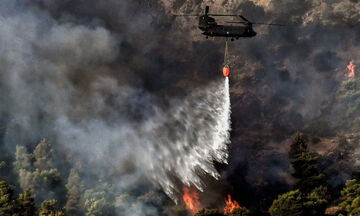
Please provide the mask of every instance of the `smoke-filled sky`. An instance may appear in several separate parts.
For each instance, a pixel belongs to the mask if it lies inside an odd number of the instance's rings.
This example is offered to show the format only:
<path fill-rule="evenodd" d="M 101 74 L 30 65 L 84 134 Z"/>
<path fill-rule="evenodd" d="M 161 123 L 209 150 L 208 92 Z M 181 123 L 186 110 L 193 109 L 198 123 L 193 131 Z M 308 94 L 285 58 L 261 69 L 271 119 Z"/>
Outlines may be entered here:
<path fill-rule="evenodd" d="M 2 0 L 0 4 L 0 113 L 1 121 L 8 127 L 5 142 L 9 151 L 14 151 L 16 144 L 36 144 L 43 136 L 53 141 L 96 164 L 101 179 L 111 175 L 119 176 L 119 187 L 127 187 L 133 183 L 134 178 L 140 182 L 144 173 L 155 172 L 167 180 L 173 174 L 179 178 L 188 178 L 176 163 L 151 164 L 152 160 L 163 162 L 163 156 L 176 160 L 192 160 L 177 156 L 179 148 L 185 148 L 186 152 L 203 149 L 204 142 L 189 150 L 183 143 L 193 143 L 199 134 L 211 131 L 209 124 L 215 121 L 213 116 L 206 116 L 212 111 L 202 112 L 196 109 L 204 103 L 210 104 L 205 110 L 217 104 L 206 97 L 219 96 L 214 85 L 223 84 L 220 70 L 223 57 L 224 39 L 205 39 L 196 27 L 198 21 L 194 18 L 174 18 L 171 13 L 201 13 L 208 4 L 212 13 L 240 13 L 252 21 L 287 24 L 287 27 L 255 26 L 256 37 L 233 42 L 230 46 L 232 73 L 230 84 L 232 108 L 232 142 L 230 150 L 230 165 L 221 167 L 222 179 L 235 185 L 235 190 L 242 190 L 248 185 L 263 186 L 291 181 L 286 174 L 289 168 L 287 153 L 287 138 L 293 133 L 304 128 L 313 121 L 320 118 L 346 72 L 346 66 L 350 60 L 359 61 L 359 32 L 356 27 L 360 18 L 360 2 L 353 0 L 330 0 L 326 1 L 308 0 L 231 0 L 217 1 L 149 0 L 145 1 L 135 0 L 82 1 L 78 0 Z M 203 166 L 199 174 L 195 168 L 191 166 L 191 179 L 208 172 L 216 176 L 212 161 L 218 153 L 226 154 L 226 149 L 213 149 L 213 152 L 195 152 Z M 182 123 L 187 119 L 208 119 L 209 121 Z M 182 140 L 176 147 L 162 146 Z M 127 163 L 125 159 L 133 158 L 136 163 Z M 145 174 L 153 182 L 157 178 Z M 154 153 L 147 155 L 140 155 L 149 151 Z M 117 171 L 108 173 L 115 166 Z"/>

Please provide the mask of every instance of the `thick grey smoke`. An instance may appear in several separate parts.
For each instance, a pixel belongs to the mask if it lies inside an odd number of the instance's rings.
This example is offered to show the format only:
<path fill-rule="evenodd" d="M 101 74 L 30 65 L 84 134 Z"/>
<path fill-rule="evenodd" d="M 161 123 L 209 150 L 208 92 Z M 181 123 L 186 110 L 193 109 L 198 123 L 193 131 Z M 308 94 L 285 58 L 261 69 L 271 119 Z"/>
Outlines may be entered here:
<path fill-rule="evenodd" d="M 216 82 L 202 88 L 197 89 L 187 97 L 182 100 L 175 100 L 169 101 L 170 106 L 165 110 L 154 105 L 142 122 L 131 122 L 122 117 L 116 109 L 111 111 L 119 115 L 110 122 L 106 122 L 100 118 L 94 118 L 76 123 L 72 122 L 65 116 L 56 120 L 56 129 L 59 141 L 80 156 L 80 159 L 85 158 L 92 164 L 99 168 L 100 177 L 107 178 L 111 172 L 120 175 L 135 176 L 128 181 L 120 181 L 119 186 L 123 191 L 130 187 L 134 187 L 137 178 L 146 177 L 155 184 L 160 186 L 166 194 L 176 200 L 174 192 L 178 189 L 175 184 L 173 178 L 177 178 L 185 185 L 194 185 L 202 191 L 203 185 L 199 173 L 208 174 L 216 178 L 220 177 L 214 166 L 213 161 L 227 163 L 230 124 L 229 120 L 230 108 L 228 80 L 225 85 L 221 82 Z M 112 101 L 120 106 L 125 104 L 134 97 L 139 97 L 133 89 L 117 87 L 112 86 L 119 92 L 126 93 L 127 96 L 119 94 L 118 101 Z M 125 164 L 134 170 L 128 173 Z M 97 98 L 97 102 L 102 106 L 101 98 Z"/>
<path fill-rule="evenodd" d="M 203 122 L 196 122 L 192 119 L 206 118 L 206 114 L 195 108 L 203 103 L 215 106 L 214 95 L 223 83 L 215 81 L 220 74 L 218 69 L 222 62 L 223 40 L 205 41 L 196 28 L 197 20 L 190 18 L 173 18 L 169 13 L 201 13 L 207 3 L 213 12 L 230 13 L 240 13 L 252 21 L 291 24 L 285 28 L 256 26 L 257 36 L 251 39 L 244 39 L 230 45 L 232 73 L 231 86 L 233 131 L 229 165 L 222 173 L 223 178 L 229 181 L 240 194 L 247 191 L 248 185 L 273 188 L 272 184 L 288 182 L 286 174 L 289 168 L 287 156 L 288 137 L 296 131 L 311 128 L 312 123 L 325 115 L 335 92 L 343 79 L 347 63 L 352 59 L 357 63 L 359 56 L 359 31 L 354 28 L 359 20 L 359 2 L 347 0 L 330 1 L 222 0 L 211 1 L 153 0 L 143 1 L 133 0 L 88 1 L 24 0 L 5 0 L 0 2 L 0 61 L 2 66 L 0 70 L 0 116 L 7 126 L 5 142 L 10 152 L 14 152 L 16 144 L 36 143 L 43 137 L 60 142 L 82 160 L 86 154 L 90 164 L 100 161 L 94 168 L 102 179 L 108 178 L 109 170 L 113 170 L 112 177 L 121 176 L 122 188 L 131 185 L 137 178 L 141 183 L 145 170 L 155 170 L 152 174 L 162 176 L 162 182 L 176 182 L 175 177 L 163 170 L 172 169 L 177 163 L 184 164 L 177 156 L 169 163 L 143 164 L 148 154 L 158 162 L 176 155 L 177 145 L 162 149 L 160 145 L 180 142 L 191 143 L 202 133 L 213 129 L 198 126 L 215 123 L 213 117 Z M 183 176 L 183 183 L 190 183 L 189 179 L 195 179 L 194 183 L 200 187 L 201 175 L 207 172 L 217 177 L 210 158 L 218 160 L 217 152 L 225 158 L 227 152 L 220 148 L 210 148 L 209 157 L 202 155 L 203 171 L 193 170 L 193 166 L 181 168 L 175 176 L 183 173 L 182 169 L 189 168 L 191 174 Z M 255 196 L 261 197 L 265 192 L 255 189 L 242 198 L 245 202 Z M 194 125 L 184 125 L 182 121 L 190 117 Z M 189 143 L 188 148 L 180 149 L 191 153 L 195 151 Z M 136 158 L 138 163 L 128 163 L 128 158 Z M 182 106 L 186 107 L 186 117 L 180 110 Z M 164 183 L 166 192 L 173 186 Z M 155 182 L 155 176 L 147 175 L 151 180 Z M 123 150 L 118 149 L 115 145 L 121 145 Z M 155 128 L 156 134 L 149 132 Z M 147 155 L 141 155 L 146 150 Z"/>
<path fill-rule="evenodd" d="M 1 76 L 1 89 L 9 93 L 4 95 L 6 102 L 2 103 L 1 112 L 10 115 L 9 133 L 5 137 L 9 151 L 13 150 L 16 144 L 26 144 L 44 136 L 52 139 L 72 155 L 73 164 L 86 161 L 86 167 L 94 167 L 91 173 L 95 173 L 100 180 L 106 181 L 115 175 L 119 178 L 112 181 L 120 192 L 125 192 L 130 188 L 134 188 L 146 179 L 163 189 L 167 195 L 176 200 L 178 191 L 177 182 L 187 185 L 195 185 L 199 190 L 203 189 L 202 175 L 208 174 L 216 178 L 220 177 L 214 166 L 214 162 L 227 163 L 230 123 L 230 102 L 228 81 L 215 81 L 194 89 L 186 97 L 175 99 L 168 99 L 164 104 L 163 99 L 132 81 L 131 72 L 136 78 L 136 68 L 138 64 L 146 63 L 147 59 L 120 60 L 127 57 L 121 47 L 122 37 L 121 31 L 114 33 L 105 27 L 101 21 L 95 20 L 85 24 L 74 15 L 62 14 L 59 21 L 50 15 L 52 8 L 59 6 L 50 2 L 39 2 L 39 5 L 21 1 L 16 4 L 10 3 L 2 8 L 1 27 L 1 61 L 3 65 Z M 127 8 L 131 4 L 121 3 L 119 7 Z M 140 31 L 149 27 L 135 26 Z M 143 58 L 138 53 L 130 58 Z M 132 60 L 134 65 L 127 67 L 128 62 Z M 131 34 L 132 29 L 127 29 L 126 35 Z M 142 48 L 144 53 L 151 44 Z M 147 73 L 154 73 L 151 67 Z M 170 69 L 165 73 L 175 73 Z M 125 24 L 125 28 L 132 27 Z"/>

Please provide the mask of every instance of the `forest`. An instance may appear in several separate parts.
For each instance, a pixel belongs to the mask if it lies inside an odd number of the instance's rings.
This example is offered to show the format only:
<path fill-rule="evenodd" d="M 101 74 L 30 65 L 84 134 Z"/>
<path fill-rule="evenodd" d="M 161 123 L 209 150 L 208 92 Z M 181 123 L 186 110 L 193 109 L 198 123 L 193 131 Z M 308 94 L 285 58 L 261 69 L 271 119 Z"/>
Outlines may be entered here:
<path fill-rule="evenodd" d="M 360 35 L 358 25 L 360 18 L 360 2 L 355 0 L 158 0 L 0 0 L 0 216 L 30 215 L 55 216 L 194 216 L 211 215 L 296 216 L 323 215 L 346 216 L 360 215 L 360 80 L 358 74 Z M 197 17 L 180 17 L 173 14 L 201 15 L 208 4 L 214 14 L 240 14 L 253 23 L 269 23 L 288 24 L 289 27 L 253 26 L 258 35 L 252 38 L 242 38 L 229 45 L 229 62 L 231 73 L 228 84 L 231 112 L 231 132 L 222 146 L 218 141 L 218 136 L 209 136 L 220 129 L 214 125 L 223 106 L 214 102 L 224 101 L 218 90 L 224 82 L 221 70 L 224 58 L 225 38 L 207 38 L 199 31 Z M 185 186 L 197 192 L 198 204 L 194 211 L 187 207 L 183 198 Z M 236 18 L 227 20 L 216 17 L 217 23 L 242 22 Z M 229 195 L 238 204 L 229 208 L 227 204 Z"/>
<path fill-rule="evenodd" d="M 100 181 L 94 189 L 87 189 L 79 175 L 80 171 L 76 168 L 72 168 L 66 160 L 60 164 L 67 169 L 58 169 L 56 159 L 61 160 L 48 140 L 44 139 L 31 152 L 24 146 L 17 146 L 15 154 L 2 157 L 1 165 L 0 200 L 0 215 L 21 215 L 58 216 L 67 215 L 108 216 L 115 215 L 117 211 L 121 211 L 121 199 L 127 199 L 123 195 L 119 197 L 111 196 Z M 360 213 L 360 182 L 354 172 L 353 179 L 347 180 L 343 188 L 334 188 L 326 183 L 326 176 L 318 166 L 322 156 L 308 149 L 308 138 L 303 134 L 298 132 L 292 138 L 289 154 L 292 169 L 290 175 L 296 180 L 291 190 L 278 196 L 272 203 L 268 210 L 268 214 L 272 216 L 283 216 L 292 215 L 296 216 L 343 215 L 356 215 Z M 183 205 L 172 205 L 168 203 L 163 206 L 156 194 L 150 192 L 138 198 L 162 210 L 161 215 L 185 216 L 190 214 Z M 245 207 L 239 207 L 226 214 L 219 209 L 205 208 L 198 212 L 195 216 L 211 215 L 215 216 L 226 215 L 233 216 L 258 215 Z M 339 151 L 339 157 L 348 157 L 353 149 L 349 147 Z M 133 210 L 136 212 L 136 205 Z"/>

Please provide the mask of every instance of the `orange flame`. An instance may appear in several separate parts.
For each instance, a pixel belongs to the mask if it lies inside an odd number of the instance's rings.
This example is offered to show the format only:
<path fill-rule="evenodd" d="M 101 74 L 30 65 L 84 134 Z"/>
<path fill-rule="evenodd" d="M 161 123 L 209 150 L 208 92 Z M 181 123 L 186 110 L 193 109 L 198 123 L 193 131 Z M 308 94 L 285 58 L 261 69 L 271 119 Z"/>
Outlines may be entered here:
<path fill-rule="evenodd" d="M 231 196 L 229 193 L 228 198 L 228 200 L 225 200 L 226 205 L 224 209 L 224 214 L 228 214 L 233 213 L 238 208 L 241 213 L 241 209 L 242 209 L 240 205 L 234 200 L 232 202 L 231 197 Z"/>
<path fill-rule="evenodd" d="M 194 190 L 192 190 L 189 188 L 184 186 L 183 189 L 183 199 L 186 205 L 187 209 L 191 211 L 193 214 L 193 215 L 201 210 L 201 206 L 200 205 L 198 193 Z"/>
<path fill-rule="evenodd" d="M 355 66 L 353 61 L 352 59 L 349 63 L 349 65 L 347 65 L 347 68 L 349 72 L 347 76 L 350 78 L 354 78 L 355 74 Z"/>

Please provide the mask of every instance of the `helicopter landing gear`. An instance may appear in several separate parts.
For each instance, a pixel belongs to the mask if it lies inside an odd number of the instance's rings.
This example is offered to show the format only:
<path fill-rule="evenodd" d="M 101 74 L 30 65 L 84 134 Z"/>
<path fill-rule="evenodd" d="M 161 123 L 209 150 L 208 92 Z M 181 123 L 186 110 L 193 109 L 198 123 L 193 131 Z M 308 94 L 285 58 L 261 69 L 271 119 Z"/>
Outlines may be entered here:
<path fill-rule="evenodd" d="M 206 35 L 206 39 L 209 39 L 208 35 L 207 37 Z"/>

